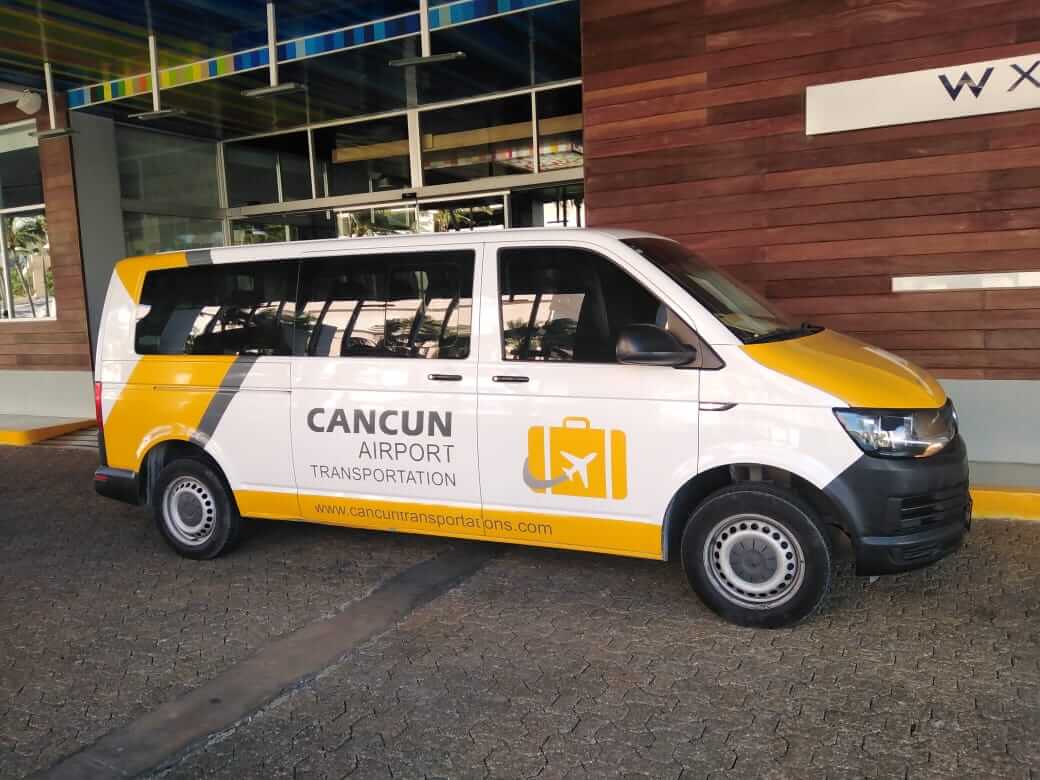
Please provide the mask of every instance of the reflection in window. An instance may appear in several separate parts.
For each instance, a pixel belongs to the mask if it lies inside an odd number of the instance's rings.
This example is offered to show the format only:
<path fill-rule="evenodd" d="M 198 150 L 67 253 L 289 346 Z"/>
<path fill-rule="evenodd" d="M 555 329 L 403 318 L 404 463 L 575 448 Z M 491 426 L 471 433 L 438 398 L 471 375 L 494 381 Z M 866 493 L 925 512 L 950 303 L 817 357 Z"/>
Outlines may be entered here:
<path fill-rule="evenodd" d="M 304 263 L 300 280 L 301 300 L 298 307 L 296 353 L 319 357 L 352 356 L 462 359 L 469 355 L 472 305 L 472 280 L 474 261 L 473 252 L 439 252 L 313 260 Z"/>
<path fill-rule="evenodd" d="M 673 332 L 682 342 L 696 343 L 694 334 L 671 310 L 615 264 L 592 252 L 578 249 L 542 247 L 507 249 L 500 252 L 501 318 L 503 325 L 503 354 L 505 360 L 604 363 L 616 363 L 616 342 L 623 328 L 636 323 L 656 324 Z"/>
<path fill-rule="evenodd" d="M 411 186 L 407 121 L 405 115 L 364 122 L 319 129 L 314 132 L 314 142 L 318 180 L 318 195 L 323 196 L 368 193 L 402 189 Z"/>
<path fill-rule="evenodd" d="M 409 234 L 417 232 L 417 214 L 415 205 L 391 206 L 345 210 L 337 214 L 339 237 L 354 237 L 384 235 Z"/>
<path fill-rule="evenodd" d="M 290 314 L 296 279 L 296 264 L 289 261 L 178 268 L 149 272 L 146 276 L 141 299 L 141 310 L 135 337 L 136 351 L 140 354 L 257 355 L 288 355 L 292 353 L 293 322 Z"/>
<path fill-rule="evenodd" d="M 419 204 L 418 221 L 419 232 L 444 232 L 504 229 L 505 225 L 505 215 L 504 198 L 500 195 L 482 197 L 450 200 L 439 202 L 423 202 Z"/>
<path fill-rule="evenodd" d="M 337 236 L 333 212 L 327 210 L 276 214 L 231 221 L 232 244 L 238 245 L 332 238 Z"/>
<path fill-rule="evenodd" d="M 151 205 L 166 204 L 180 204 L 205 208 L 219 208 L 217 177 L 217 143 L 120 125 L 116 125 L 116 141 L 121 194 L 123 199 L 142 201 Z"/>
<path fill-rule="evenodd" d="M 536 94 L 538 119 L 540 170 L 545 171 L 576 167 L 583 165 L 583 139 L 582 98 L 580 85 L 554 90 L 547 90 Z"/>
<path fill-rule="evenodd" d="M 257 139 L 228 143 L 224 146 L 229 208 L 311 198 L 309 154 L 306 133 L 301 132 L 273 136 Z"/>
<path fill-rule="evenodd" d="M 531 100 L 527 94 L 507 98 L 424 112 L 420 116 L 421 139 L 424 185 L 449 183 L 507 174 L 533 172 Z"/>
<path fill-rule="evenodd" d="M 133 212 L 124 212 L 123 218 L 127 255 L 143 255 L 166 251 L 174 251 L 219 246 L 223 244 L 223 234 L 221 222 L 217 220 L 156 214 L 149 214 Z"/>
<path fill-rule="evenodd" d="M 510 227 L 585 227 L 584 189 L 583 184 L 570 184 L 510 191 Z"/>
<path fill-rule="evenodd" d="M 56 314 L 53 273 L 51 268 L 46 219 L 41 209 L 37 212 L 12 214 L 0 216 L 0 223 L 3 245 L 0 249 L 0 319 L 41 319 L 54 318 Z"/>

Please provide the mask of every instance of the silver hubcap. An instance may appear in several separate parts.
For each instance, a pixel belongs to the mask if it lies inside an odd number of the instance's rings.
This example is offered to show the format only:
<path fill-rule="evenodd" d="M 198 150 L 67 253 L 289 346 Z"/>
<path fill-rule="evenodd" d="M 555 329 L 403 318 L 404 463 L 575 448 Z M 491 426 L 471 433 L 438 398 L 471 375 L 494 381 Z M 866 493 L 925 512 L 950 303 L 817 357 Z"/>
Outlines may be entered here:
<path fill-rule="evenodd" d="M 215 502 L 205 485 L 191 477 L 183 477 L 172 482 L 166 489 L 163 499 L 163 515 L 168 531 L 180 542 L 189 546 L 202 546 L 212 537 L 215 528 L 216 510 Z"/>
<path fill-rule="evenodd" d="M 755 514 L 741 514 L 732 516 L 716 524 L 709 535 L 704 552 L 704 564 L 717 590 L 732 603 L 751 608 L 771 608 L 787 601 L 797 592 L 804 578 L 805 566 L 801 547 L 787 529 L 764 516 Z"/>

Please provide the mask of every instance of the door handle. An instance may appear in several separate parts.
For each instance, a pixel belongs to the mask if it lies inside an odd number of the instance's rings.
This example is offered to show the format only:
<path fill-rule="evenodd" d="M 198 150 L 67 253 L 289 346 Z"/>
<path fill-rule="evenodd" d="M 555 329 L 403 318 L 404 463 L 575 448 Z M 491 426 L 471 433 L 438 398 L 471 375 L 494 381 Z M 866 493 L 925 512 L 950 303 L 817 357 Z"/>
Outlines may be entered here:
<path fill-rule="evenodd" d="M 429 380 L 438 381 L 461 381 L 463 377 L 457 374 L 439 374 L 435 373 L 427 375 Z"/>
<path fill-rule="evenodd" d="M 492 381 L 506 383 L 525 383 L 530 381 L 528 376 L 510 375 L 497 375 L 492 377 Z"/>

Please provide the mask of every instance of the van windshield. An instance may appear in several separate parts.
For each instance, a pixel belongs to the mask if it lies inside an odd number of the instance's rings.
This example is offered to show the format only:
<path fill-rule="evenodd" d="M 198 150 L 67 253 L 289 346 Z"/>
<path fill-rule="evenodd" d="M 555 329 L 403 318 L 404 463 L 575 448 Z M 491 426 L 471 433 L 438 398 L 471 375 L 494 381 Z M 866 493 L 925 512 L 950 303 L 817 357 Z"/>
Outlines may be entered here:
<path fill-rule="evenodd" d="M 806 323 L 799 324 L 780 312 L 758 294 L 720 270 L 710 266 L 675 241 L 658 238 L 623 238 L 623 243 L 635 250 L 672 278 L 744 343 L 757 343 L 790 339 L 818 332 L 824 328 Z"/>

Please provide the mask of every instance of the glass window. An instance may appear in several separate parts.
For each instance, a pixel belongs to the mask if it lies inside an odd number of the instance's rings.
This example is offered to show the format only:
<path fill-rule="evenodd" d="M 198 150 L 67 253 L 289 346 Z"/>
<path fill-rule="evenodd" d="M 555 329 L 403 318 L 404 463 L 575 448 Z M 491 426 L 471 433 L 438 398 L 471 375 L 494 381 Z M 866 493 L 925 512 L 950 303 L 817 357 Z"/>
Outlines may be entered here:
<path fill-rule="evenodd" d="M 431 30 L 431 50 L 434 55 L 462 51 L 466 58 L 423 66 L 418 71 L 420 100 L 424 103 L 458 99 L 578 77 L 581 73 L 581 52 L 579 2 L 566 2 L 526 11 L 492 17 L 485 20 Z M 448 14 L 443 10 L 439 15 L 442 19 Z"/>
<path fill-rule="evenodd" d="M 371 193 L 408 188 L 411 183 L 407 119 L 404 115 L 365 122 L 324 128 L 314 131 L 314 138 L 319 196 Z"/>
<path fill-rule="evenodd" d="M 54 318 L 56 314 L 53 273 L 50 260 L 46 218 L 42 210 L 0 216 L 0 223 L 3 245 L 0 249 L 0 319 L 13 319 L 17 318 L 38 319 Z"/>
<path fill-rule="evenodd" d="M 228 207 L 236 207 L 311 198 L 309 154 L 306 133 L 300 132 L 236 142 L 230 142 L 225 145 L 225 159 L 227 174 Z"/>
<path fill-rule="evenodd" d="M 652 262 L 685 289 L 691 296 L 745 343 L 792 338 L 818 332 L 822 327 L 805 324 L 798 326 L 759 295 L 722 271 L 706 264 L 677 242 L 658 238 L 624 239 L 624 242 Z"/>
<path fill-rule="evenodd" d="M 223 233 L 220 220 L 133 212 L 124 212 L 123 217 L 127 255 L 143 255 L 166 251 L 185 250 L 223 245 Z"/>
<path fill-rule="evenodd" d="M 345 210 L 337 213 L 338 232 L 340 237 L 353 237 L 383 235 L 410 234 L 417 232 L 417 210 L 415 205 L 393 206 L 386 206 Z"/>
<path fill-rule="evenodd" d="M 504 198 L 501 194 L 483 197 L 456 199 L 439 202 L 424 201 L 419 204 L 418 217 L 418 232 L 444 232 L 503 229 L 505 225 L 505 215 Z"/>
<path fill-rule="evenodd" d="M 540 170 L 545 171 L 583 166 L 583 135 L 582 95 L 581 86 L 576 86 L 540 92 L 536 94 L 538 121 Z"/>
<path fill-rule="evenodd" d="M 585 226 L 584 187 L 581 183 L 510 191 L 510 227 L 541 227 L 546 226 L 579 228 Z"/>
<path fill-rule="evenodd" d="M 501 318 L 503 325 L 503 356 L 505 360 L 598 363 L 615 363 L 617 338 L 625 327 L 638 323 L 656 324 L 672 332 L 682 341 L 692 345 L 698 342 L 688 326 L 652 294 L 612 262 L 590 251 L 568 248 L 540 247 L 505 249 L 499 255 Z"/>
<path fill-rule="evenodd" d="M 35 130 L 35 122 L 31 120 L 0 127 L 0 209 L 12 208 L 40 204 L 44 201 L 37 139 L 29 133 Z"/>
<path fill-rule="evenodd" d="M 414 102 L 414 80 L 409 77 L 409 68 L 389 66 L 391 61 L 420 55 L 419 35 L 407 37 L 283 63 L 279 68 L 279 81 L 306 84 L 308 93 L 286 95 L 285 100 L 306 109 L 306 122 L 320 122 L 402 109 Z M 413 96 L 409 102 L 409 91 Z"/>
<path fill-rule="evenodd" d="M 323 357 L 393 357 L 463 359 L 469 355 L 472 307 L 473 251 L 415 253 L 306 260 L 302 265 L 297 315 L 298 331 L 295 354 Z"/>
<path fill-rule="evenodd" d="M 199 207 L 219 208 L 217 177 L 217 144 L 170 134 L 117 125 L 116 136 L 121 194 L 124 199 L 143 201 L 153 205 L 164 204 L 182 204 Z"/>
<path fill-rule="evenodd" d="M 533 171 L 531 102 L 528 94 L 424 112 L 420 116 L 424 185 L 444 184 L 495 176 L 529 172 Z"/>
<path fill-rule="evenodd" d="M 293 322 L 290 314 L 295 293 L 297 264 L 291 261 L 199 266 L 153 271 L 146 274 L 136 328 L 135 346 L 139 354 L 251 355 L 288 355 L 292 353 Z"/>

